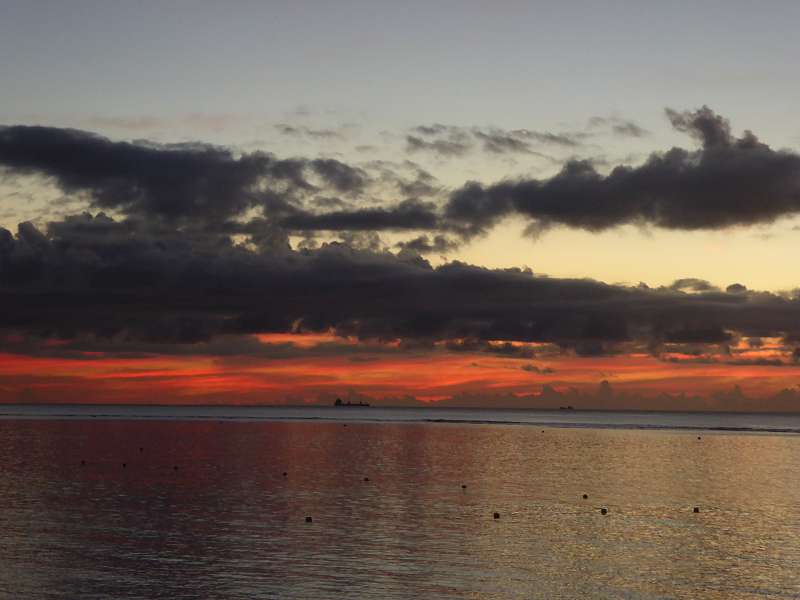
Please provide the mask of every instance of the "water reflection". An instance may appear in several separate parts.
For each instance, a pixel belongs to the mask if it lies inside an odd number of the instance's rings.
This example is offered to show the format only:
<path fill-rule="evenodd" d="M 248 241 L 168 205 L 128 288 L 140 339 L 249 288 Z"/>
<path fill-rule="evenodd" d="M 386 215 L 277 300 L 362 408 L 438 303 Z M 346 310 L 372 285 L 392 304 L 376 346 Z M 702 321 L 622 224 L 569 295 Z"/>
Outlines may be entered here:
<path fill-rule="evenodd" d="M 308 598 L 331 597 L 360 598 L 701 598 L 796 597 L 800 592 L 800 512 L 796 508 L 800 487 L 793 473 L 800 457 L 800 437 L 774 435 L 704 435 L 701 441 L 692 433 L 604 430 L 541 429 L 524 426 L 267 422 L 77 421 L 0 421 L 0 524 L 0 595 L 15 597 L 156 598 Z"/>

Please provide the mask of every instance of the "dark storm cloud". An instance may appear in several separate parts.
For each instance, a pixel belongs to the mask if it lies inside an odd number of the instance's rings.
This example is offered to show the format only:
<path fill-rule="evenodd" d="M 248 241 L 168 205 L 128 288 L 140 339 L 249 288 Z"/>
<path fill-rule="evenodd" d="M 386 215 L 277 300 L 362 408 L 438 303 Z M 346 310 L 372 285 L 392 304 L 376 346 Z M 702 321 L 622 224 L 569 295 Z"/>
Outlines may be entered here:
<path fill-rule="evenodd" d="M 732 337 L 731 333 L 719 326 L 703 327 L 698 325 L 693 328 L 689 328 L 667 332 L 663 337 L 665 342 L 686 344 L 687 343 L 722 343 L 731 341 Z"/>
<path fill-rule="evenodd" d="M 666 288 L 622 287 L 591 281 L 537 277 L 520 270 L 489 270 L 454 262 L 433 268 L 418 253 L 450 251 L 456 243 L 487 230 L 504 215 L 522 214 L 539 226 L 562 224 L 596 230 L 636 221 L 664 227 L 694 229 L 768 221 L 800 210 L 797 154 L 769 149 L 749 133 L 735 139 L 726 121 L 705 108 L 691 113 L 668 113 L 673 124 L 702 142 L 699 151 L 676 149 L 654 155 L 640 167 L 618 167 L 604 177 L 586 163 L 572 161 L 552 179 L 467 184 L 450 195 L 444 208 L 415 198 L 365 207 L 370 187 L 379 184 L 398 190 L 401 182 L 437 186 L 432 176 L 414 164 L 354 167 L 331 159 L 280 159 L 265 153 L 235 155 L 226 149 L 198 144 L 168 145 L 114 142 L 83 132 L 36 127 L 0 128 L 0 163 L 13 174 L 33 173 L 53 178 L 66 192 L 85 192 L 96 206 L 113 208 L 125 218 L 79 215 L 52 222 L 45 232 L 23 222 L 15 234 L 0 229 L 0 329 L 44 337 L 118 339 L 152 343 L 204 343 L 221 335 L 332 329 L 342 334 L 425 345 L 440 340 L 494 341 L 497 354 L 522 352 L 509 341 L 545 342 L 582 355 L 612 354 L 635 346 L 657 354 L 671 344 L 726 344 L 738 336 L 781 337 L 793 350 L 800 331 L 800 302 L 796 297 L 754 292 L 735 282 L 723 291 L 698 279 L 683 279 Z M 377 231 L 408 231 L 397 255 L 382 251 Z M 320 230 L 336 231 L 344 242 L 313 247 L 310 239 Z M 288 233 L 308 236 L 306 249 L 290 250 Z M 245 220 L 247 211 L 256 207 L 262 214 Z"/>
<path fill-rule="evenodd" d="M 409 250 L 422 254 L 438 253 L 443 254 L 454 251 L 461 245 L 460 241 L 443 235 L 435 235 L 431 237 L 427 235 L 422 235 L 409 240 L 397 243 L 398 248 Z"/>
<path fill-rule="evenodd" d="M 718 288 L 705 280 L 696 278 L 682 278 L 675 281 L 670 285 L 670 289 L 678 291 L 705 292 L 714 291 L 718 291 Z"/>
<path fill-rule="evenodd" d="M 51 178 L 65 193 L 85 193 L 95 208 L 117 210 L 130 215 L 174 221 L 199 221 L 216 224 L 238 216 L 255 207 L 267 206 L 277 196 L 286 199 L 318 192 L 324 189 L 354 195 L 360 194 L 367 183 L 367 176 L 362 170 L 332 159 L 279 159 L 270 154 L 259 152 L 235 155 L 228 149 L 201 143 L 171 144 L 156 144 L 144 141 L 132 142 L 115 142 L 89 132 L 38 126 L 11 126 L 0 128 L 0 166 L 13 175 L 35 174 Z"/>
<path fill-rule="evenodd" d="M 87 132 L 47 127 L 12 126 L 0 129 L 0 164 L 15 173 L 44 175 L 53 179 L 66 193 L 83 192 L 89 194 L 96 207 L 117 209 L 132 213 L 150 214 L 174 218 L 192 214 L 201 214 L 209 218 L 227 218 L 243 211 L 253 203 L 252 194 L 254 187 L 265 173 L 275 170 L 276 178 L 302 180 L 299 171 L 288 164 L 278 164 L 268 155 L 257 153 L 236 158 L 227 150 L 203 144 L 156 145 L 143 142 L 139 143 L 115 142 Z"/>
<path fill-rule="evenodd" d="M 263 332 L 326 331 L 378 340 L 403 340 L 425 345 L 437 340 L 472 340 L 483 351 L 520 358 L 532 356 L 531 348 L 505 342 L 545 342 L 582 355 L 610 354 L 638 346 L 657 353 L 670 344 L 726 343 L 733 334 L 790 339 L 800 331 L 800 299 L 760 292 L 685 291 L 668 288 L 629 288 L 592 281 L 537 277 L 528 271 L 487 269 L 453 262 L 435 268 L 412 252 L 396 254 L 354 249 L 343 244 L 328 244 L 314 250 L 251 250 L 219 239 L 166 230 L 158 232 L 133 222 L 83 215 L 52 224 L 45 234 L 29 224 L 21 224 L 16 235 L 0 229 L 0 330 L 45 338 L 129 340 L 132 352 L 142 347 L 134 344 L 206 343 L 218 336 Z"/>
<path fill-rule="evenodd" d="M 415 200 L 406 200 L 390 208 L 369 208 L 316 214 L 307 212 L 297 212 L 281 220 L 280 223 L 284 228 L 294 230 L 318 230 L 341 231 L 372 230 L 423 230 L 436 228 L 438 219 L 435 209 L 435 205 Z"/>
<path fill-rule="evenodd" d="M 734 283 L 726 287 L 726 292 L 731 293 L 743 293 L 747 292 L 747 287 L 743 285 L 738 283 Z"/>
<path fill-rule="evenodd" d="M 531 219 L 539 229 L 557 225 L 599 231 L 627 223 L 648 224 L 668 229 L 697 230 L 771 222 L 778 218 L 800 212 L 800 156 L 792 152 L 772 149 L 747 130 L 740 139 L 732 136 L 728 122 L 705 106 L 697 111 L 680 113 L 668 110 L 667 115 L 675 128 L 688 133 L 702 144 L 696 152 L 675 147 L 664 153 L 654 153 L 640 167 L 618 166 L 607 175 L 599 174 L 589 161 L 570 160 L 553 178 L 506 181 L 487 186 L 472 181 L 454 192 L 445 209 L 446 218 L 472 233 L 481 233 L 506 215 L 518 214 Z"/>
<path fill-rule="evenodd" d="M 175 356 L 212 356 L 219 360 L 241 365 L 243 357 L 260 360 L 281 360 L 304 359 L 315 357 L 344 356 L 355 362 L 378 360 L 382 357 L 401 354 L 400 348 L 384 344 L 350 343 L 346 340 L 334 339 L 305 347 L 289 341 L 271 342 L 248 334 L 234 335 L 223 334 L 208 340 L 196 341 L 192 343 L 174 343 L 166 344 L 150 340 L 118 338 L 101 338 L 79 335 L 69 340 L 63 340 L 57 344 L 46 344 L 48 340 L 33 336 L 12 338 L 3 344 L 3 349 L 22 355 L 51 358 L 64 358 L 89 361 L 100 360 L 110 357 L 132 359 L 166 355 Z"/>
<path fill-rule="evenodd" d="M 704 106 L 693 113 L 689 111 L 679 112 L 667 107 L 665 111 L 668 118 L 675 129 L 687 133 L 699 141 L 704 148 L 723 148 L 732 146 L 736 141 L 732 136 L 728 120 L 712 111 L 708 106 Z M 747 131 L 741 141 L 746 146 L 756 145 L 758 142 L 751 132 Z"/>
<path fill-rule="evenodd" d="M 358 173 L 357 182 L 363 182 L 359 194 L 369 185 L 394 198 L 399 190 L 407 199 L 388 204 L 375 204 L 365 207 L 366 200 L 362 199 L 357 203 L 345 201 L 338 197 L 317 196 L 304 203 L 287 203 L 281 195 L 272 200 L 269 208 L 270 222 L 273 226 L 291 233 L 307 234 L 313 236 L 322 231 L 333 231 L 353 234 L 357 232 L 412 231 L 436 231 L 448 226 L 441 222 L 439 207 L 436 203 L 419 199 L 428 196 L 438 196 L 442 191 L 435 177 L 411 161 L 396 163 L 385 161 L 373 161 L 365 164 L 363 169 L 349 168 L 348 173 Z M 329 185 L 335 192 L 337 187 L 343 188 L 352 195 L 356 185 L 334 186 L 335 181 L 331 180 Z M 427 246 L 421 243 L 422 236 L 417 236 L 420 242 L 409 242 L 419 253 Z M 444 234 L 436 234 L 434 238 L 444 240 Z M 337 162 L 336 168 L 341 169 L 347 166 Z M 319 165 L 318 161 L 310 161 L 311 165 Z M 448 244 L 455 244 L 454 240 L 448 240 Z M 436 248 L 443 248 L 442 244 L 438 243 Z"/>
<path fill-rule="evenodd" d="M 418 231 L 409 244 L 425 249 L 421 236 L 458 236 L 463 240 L 485 233 L 506 216 L 519 215 L 529 220 L 528 232 L 539 232 L 557 224 L 595 232 L 630 223 L 685 230 L 710 229 L 767 222 L 800 212 L 800 155 L 770 148 L 748 131 L 737 139 L 725 119 L 705 107 L 693 112 L 666 111 L 672 125 L 701 142 L 698 150 L 675 149 L 653 154 L 640 166 L 617 166 L 604 176 L 591 161 L 570 160 L 552 178 L 508 180 L 489 185 L 472 181 L 448 193 L 429 172 L 413 163 L 390 163 L 375 161 L 358 167 L 333 159 L 280 158 L 263 152 L 235 154 L 228 149 L 198 143 L 164 145 L 141 142 L 116 142 L 85 132 L 55 128 L 15 126 L 0 128 L 0 166 L 11 176 L 35 174 L 50 178 L 68 194 L 84 195 L 95 208 L 111 210 L 142 220 L 225 234 L 248 233 L 255 228 L 261 240 L 282 246 L 288 232 L 343 231 Z M 436 124 L 414 128 L 419 147 L 443 154 L 460 154 L 481 142 L 489 153 L 532 152 L 533 143 L 580 144 L 579 134 L 555 134 L 523 130 L 465 128 Z M 627 126 L 627 121 L 605 119 L 609 124 Z M 422 197 L 440 201 L 436 204 L 419 201 Z M 255 215 L 258 219 L 251 224 L 242 223 Z"/>
<path fill-rule="evenodd" d="M 325 182 L 337 191 L 346 193 L 357 194 L 364 190 L 367 180 L 366 173 L 362 170 L 333 159 L 314 159 L 309 162 L 309 165 L 314 172 L 325 180 Z"/>

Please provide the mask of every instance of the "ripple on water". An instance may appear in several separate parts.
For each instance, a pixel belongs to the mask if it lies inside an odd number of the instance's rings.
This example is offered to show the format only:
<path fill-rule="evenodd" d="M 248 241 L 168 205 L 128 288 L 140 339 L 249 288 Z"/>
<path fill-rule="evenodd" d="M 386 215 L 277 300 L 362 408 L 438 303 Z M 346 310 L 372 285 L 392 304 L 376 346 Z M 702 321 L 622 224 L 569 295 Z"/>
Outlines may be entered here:
<path fill-rule="evenodd" d="M 278 597 L 283 598 L 729 598 L 796 597 L 800 591 L 800 512 L 794 507 L 800 488 L 794 471 L 800 457 L 800 436 L 715 434 L 698 443 L 692 432 L 597 429 L 552 429 L 543 437 L 537 428 L 518 426 L 354 423 L 345 431 L 336 423 L 288 422 L 82 421 L 0 421 L 0 524 L 0 596 L 114 598 Z"/>

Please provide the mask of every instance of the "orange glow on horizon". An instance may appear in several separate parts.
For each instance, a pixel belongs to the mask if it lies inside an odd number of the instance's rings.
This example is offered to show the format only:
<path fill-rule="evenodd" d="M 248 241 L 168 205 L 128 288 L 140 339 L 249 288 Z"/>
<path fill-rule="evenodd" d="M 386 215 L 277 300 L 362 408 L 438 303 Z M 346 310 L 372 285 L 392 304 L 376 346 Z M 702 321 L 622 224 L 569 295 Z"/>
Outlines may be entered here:
<path fill-rule="evenodd" d="M 265 334 L 257 337 L 262 344 L 287 344 L 311 352 L 290 358 L 218 357 L 203 355 L 152 355 L 139 358 L 123 358 L 83 352 L 80 359 L 0 354 L 0 402 L 185 403 L 224 403 L 239 404 L 316 402 L 320 398 L 354 393 L 375 398 L 396 398 L 413 397 L 422 402 L 436 402 L 464 394 L 484 394 L 488 399 L 499 396 L 518 397 L 539 394 L 545 385 L 557 391 L 596 390 L 600 381 L 608 380 L 616 392 L 647 397 L 660 394 L 709 396 L 738 387 L 757 398 L 795 387 L 800 379 L 800 364 L 780 366 L 748 361 L 775 359 L 775 345 L 766 339 L 760 348 L 737 346 L 735 359 L 746 362 L 737 364 L 675 353 L 664 356 L 674 360 L 661 360 L 646 354 L 582 357 L 565 354 L 533 359 L 501 356 L 492 352 L 447 351 L 442 344 L 425 351 L 405 352 L 399 344 L 368 345 L 329 334 Z M 364 354 L 316 353 L 312 350 L 333 343 L 342 344 Z"/>

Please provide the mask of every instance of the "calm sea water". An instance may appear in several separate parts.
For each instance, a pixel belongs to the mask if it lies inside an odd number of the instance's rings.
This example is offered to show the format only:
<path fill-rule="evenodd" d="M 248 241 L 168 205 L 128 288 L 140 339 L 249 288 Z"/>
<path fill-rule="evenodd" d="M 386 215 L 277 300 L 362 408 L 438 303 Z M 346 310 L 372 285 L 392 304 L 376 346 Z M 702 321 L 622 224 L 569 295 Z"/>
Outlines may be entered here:
<path fill-rule="evenodd" d="M 210 409 L 33 407 L 0 407 L 0 598 L 461 598 L 648 598 L 800 598 L 800 436 L 776 430 L 800 431 L 800 419 L 792 416 L 694 415 L 619 413 L 349 409 Z"/>

